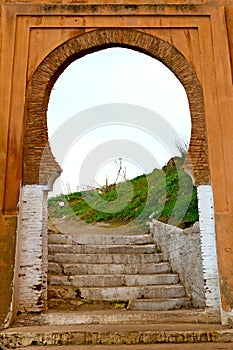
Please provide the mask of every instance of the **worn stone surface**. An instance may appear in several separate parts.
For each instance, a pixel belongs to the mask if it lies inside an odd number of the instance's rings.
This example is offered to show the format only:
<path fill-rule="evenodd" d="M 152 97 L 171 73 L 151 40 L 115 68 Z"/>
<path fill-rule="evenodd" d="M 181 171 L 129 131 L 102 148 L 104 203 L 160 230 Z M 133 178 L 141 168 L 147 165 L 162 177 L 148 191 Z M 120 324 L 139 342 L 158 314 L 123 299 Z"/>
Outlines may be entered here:
<path fill-rule="evenodd" d="M 182 350 L 221 350 L 219 349 L 226 350 L 232 350 L 232 344 L 227 342 L 209 343 L 203 342 L 205 343 L 201 343 L 183 344 L 182 345 Z M 181 350 L 181 345 L 172 343 L 170 344 L 147 344 L 141 345 L 143 344 L 137 345 L 121 345 L 121 350 L 177 350 Z M 79 346 L 75 345 L 71 345 L 68 349 L 77 350 L 115 350 L 115 345 L 90 345 L 92 346 L 84 345 Z M 59 346 L 59 348 L 55 346 L 51 346 L 48 350 L 65 350 L 68 348 L 65 346 Z M 37 347 L 31 346 L 26 349 L 31 350 L 35 350 L 39 348 Z"/>
<path fill-rule="evenodd" d="M 0 333 L 0 340 L 7 345 L 10 341 L 14 344 L 19 343 L 25 347 L 35 344 L 40 345 L 85 345 L 83 344 L 96 345 L 100 344 L 103 345 L 139 344 L 162 343 L 193 343 L 212 342 L 210 343 L 233 341 L 233 331 L 218 325 L 210 325 L 184 324 L 180 325 L 150 324 L 123 325 L 117 324 L 115 325 L 96 325 L 62 326 L 62 330 L 60 326 L 46 326 L 34 327 L 12 328 Z"/>
<path fill-rule="evenodd" d="M 177 308 L 186 307 L 190 307 L 191 305 L 190 306 L 191 303 L 189 298 L 171 298 L 173 299 L 166 298 L 168 299 L 148 300 L 137 300 L 129 301 L 128 309 L 131 310 L 147 310 L 151 311 L 168 310 L 173 310 Z"/>
<path fill-rule="evenodd" d="M 152 275 L 148 274 L 144 275 L 118 275 L 114 274 L 114 278 L 110 275 L 99 275 L 97 279 L 95 275 L 79 275 L 73 276 L 67 277 L 69 276 L 55 276 L 51 275 L 49 278 L 49 285 L 69 285 L 79 287 L 107 287 L 120 286 L 154 285 L 176 284 L 179 283 L 179 276 L 175 274 L 156 274 Z"/>
<path fill-rule="evenodd" d="M 63 269 L 62 266 L 61 266 L 57 263 L 49 262 L 48 267 L 48 271 L 52 273 L 56 273 L 57 274 L 62 273 Z"/>
<path fill-rule="evenodd" d="M 140 253 L 136 254 L 129 247 L 125 246 L 118 246 L 117 253 L 114 254 L 105 252 L 104 255 L 100 247 L 96 246 L 95 250 L 93 246 L 93 254 L 86 254 L 79 251 L 74 255 L 75 245 L 67 247 L 67 254 L 63 254 L 63 246 L 56 247 L 57 253 L 53 254 L 54 250 L 54 246 L 50 244 L 49 249 L 51 255 L 49 257 L 50 261 L 54 260 L 58 263 L 69 264 L 82 263 L 93 264 L 97 263 L 108 264 L 135 264 L 154 263 L 158 263 L 163 261 L 163 255 L 155 252 L 155 246 L 150 246 L 154 249 L 148 251 L 144 254 Z M 132 252 L 131 254 L 127 253 L 127 249 L 129 253 L 130 249 Z"/>
<path fill-rule="evenodd" d="M 144 304 L 146 310 L 156 310 L 186 307 L 191 305 L 190 299 L 184 298 L 185 294 L 184 287 L 179 284 L 180 280 L 178 275 L 171 272 L 171 267 L 169 262 L 163 260 L 163 254 L 157 252 L 157 243 L 153 243 L 153 251 L 142 254 L 135 254 L 136 242 L 138 247 L 150 247 L 153 239 L 151 234 L 141 232 L 136 235 L 127 233 L 132 227 L 124 228 L 125 234 L 116 228 L 115 236 L 108 234 L 108 228 L 103 232 L 98 226 L 90 225 L 86 227 L 86 233 L 82 231 L 83 224 L 78 221 L 74 229 L 73 225 L 69 234 L 69 222 L 60 220 L 60 225 L 66 227 L 64 233 L 49 233 L 49 240 L 49 252 L 48 287 L 49 305 L 51 309 L 78 309 L 86 307 L 93 310 L 100 308 L 122 308 L 143 309 Z M 88 246 L 88 237 L 92 237 L 90 242 L 98 244 L 92 254 L 81 253 L 75 255 L 72 249 L 70 254 L 59 254 L 59 245 L 62 252 L 64 245 L 63 236 L 70 245 L 66 244 L 66 248 L 74 246 Z M 99 247 L 109 247 L 118 247 L 114 255 L 112 252 L 103 254 Z M 134 299 L 147 300 L 147 303 L 128 303 Z M 55 245 L 56 249 L 54 254 L 54 243 L 61 242 Z M 92 230 L 96 233 L 89 234 Z M 149 228 L 143 228 L 147 232 Z M 119 247 L 119 243 L 124 244 Z"/>
<path fill-rule="evenodd" d="M 89 233 L 83 234 L 84 235 L 78 233 L 78 234 L 73 235 L 69 235 L 69 238 L 76 244 L 88 245 L 91 241 L 93 245 L 142 245 L 149 244 L 153 243 L 152 237 L 150 234 L 138 235 L 129 235 L 131 236 L 123 235 L 115 235 L 113 236 L 107 233 L 105 234 L 87 234 Z"/>
<path fill-rule="evenodd" d="M 66 259 L 67 255 L 73 254 L 73 262 L 79 262 L 79 258 L 77 254 L 88 254 L 102 254 L 104 257 L 104 254 L 110 255 L 114 254 L 115 255 L 119 253 L 126 255 L 129 253 L 129 247 L 125 245 L 106 245 L 108 246 L 100 245 L 95 246 L 90 244 L 86 245 L 69 245 L 63 244 L 64 240 L 62 238 L 62 245 L 58 244 L 53 240 L 54 243 L 51 244 L 50 236 L 49 238 L 49 244 L 51 256 L 55 257 L 61 256 L 60 260 L 64 259 L 66 263 L 70 262 L 70 258 Z M 136 245 L 130 245 L 131 257 L 134 254 L 138 255 L 143 254 L 154 254 L 155 250 L 155 244 L 148 245 L 144 245 L 140 246 Z M 157 255 L 153 257 L 157 263 L 157 260 L 161 261 L 161 256 Z M 55 256 L 54 253 L 58 253 Z"/>
<path fill-rule="evenodd" d="M 38 316 L 32 316 L 31 321 L 35 323 L 53 325 L 98 324 L 129 324 L 142 323 L 146 324 L 151 323 L 155 324 L 192 323 L 212 323 L 216 324 L 219 323 L 219 318 L 213 313 L 208 313 L 204 310 L 190 309 L 180 309 L 165 311 L 149 311 L 127 310 L 122 308 L 108 309 L 87 309 L 86 310 L 82 309 L 77 309 L 74 311 L 57 311 L 51 310 Z M 20 323 L 25 325 L 25 322 Z"/>
<path fill-rule="evenodd" d="M 99 288 L 95 287 L 89 288 L 79 288 L 82 297 L 88 300 L 120 300 L 125 300 L 145 298 L 145 299 L 181 297 L 185 296 L 185 291 L 183 286 L 179 285 L 166 285 L 162 288 L 159 286 L 153 285 L 155 286 L 143 286 L 121 287 L 113 287 Z"/>
<path fill-rule="evenodd" d="M 65 264 L 64 267 L 64 273 L 68 275 L 80 275 L 84 274 L 105 275 L 111 275 L 113 276 L 119 274 L 150 274 L 163 273 L 170 272 L 170 267 L 169 263 L 161 262 L 162 263 L 151 264 L 153 263 L 135 264 L 99 264 L 101 263 L 95 264 L 86 264 L 84 263 L 75 265 L 71 265 Z"/>

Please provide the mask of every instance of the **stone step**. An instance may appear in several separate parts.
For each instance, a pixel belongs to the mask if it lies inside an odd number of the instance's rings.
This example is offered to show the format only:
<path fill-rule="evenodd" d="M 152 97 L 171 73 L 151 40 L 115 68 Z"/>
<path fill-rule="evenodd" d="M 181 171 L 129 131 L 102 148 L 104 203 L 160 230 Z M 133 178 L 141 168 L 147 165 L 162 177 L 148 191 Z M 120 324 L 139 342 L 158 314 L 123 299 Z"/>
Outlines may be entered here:
<path fill-rule="evenodd" d="M 63 264 L 63 270 L 64 274 L 69 275 L 84 275 L 88 274 L 105 275 L 131 274 L 153 274 L 171 272 L 171 268 L 169 262 L 163 262 L 159 263 L 151 264 L 153 263 L 137 264 Z"/>
<path fill-rule="evenodd" d="M 175 308 L 180 308 L 190 306 L 189 299 L 185 297 L 185 288 L 179 284 L 179 275 L 171 273 L 171 267 L 169 263 L 164 261 L 161 253 L 156 253 L 157 247 L 149 233 L 125 235 L 99 234 L 88 233 L 82 234 L 64 234 L 53 234 L 49 236 L 48 296 L 49 307 L 63 309 L 80 310 L 94 307 L 106 309 L 120 308 L 124 309 L 129 308 L 133 310 L 153 310 L 169 310 Z"/>
<path fill-rule="evenodd" d="M 117 245 L 91 245 L 93 244 L 85 245 L 79 245 L 63 243 L 60 243 L 54 239 L 52 244 L 50 241 L 48 248 L 49 248 L 49 253 L 52 254 L 56 253 L 71 254 L 120 254 L 118 253 L 125 254 L 151 254 L 155 253 L 156 249 L 156 244 L 134 245 L 123 245 L 125 244 Z"/>
<path fill-rule="evenodd" d="M 183 286 L 179 285 L 160 285 L 158 286 L 142 286 L 122 287 L 88 288 L 79 288 L 80 298 L 91 300 L 97 300 L 126 301 L 134 299 L 144 299 L 167 298 L 177 298 L 185 296 L 185 291 Z"/>
<path fill-rule="evenodd" d="M 182 350 L 221 350 L 219 349 L 226 350 L 232 350 L 232 343 L 224 342 L 218 342 L 214 343 L 210 342 L 201 342 L 203 343 L 197 342 L 199 343 L 185 343 L 187 344 L 182 343 Z M 178 342 L 177 344 L 171 343 L 167 343 L 163 344 L 156 343 L 152 344 L 140 344 L 134 345 L 136 344 L 130 345 L 131 344 L 125 345 L 121 344 L 120 350 L 181 350 L 181 346 Z M 105 350 L 116 350 L 116 346 L 114 345 L 70 345 L 67 349 L 66 345 L 62 346 L 58 345 L 58 346 L 54 345 L 54 346 L 49 347 L 49 350 Z M 35 350 L 39 348 L 36 346 L 27 347 L 27 350 Z"/>
<path fill-rule="evenodd" d="M 185 297 L 181 298 L 169 298 L 163 299 L 165 298 L 157 299 L 149 299 L 131 300 L 129 301 L 128 308 L 129 310 L 158 311 L 164 310 L 162 311 L 171 310 L 182 308 L 187 308 L 191 306 L 191 302 L 189 298 Z"/>
<path fill-rule="evenodd" d="M 47 305 L 50 311 L 53 310 L 66 312 L 69 311 L 85 311 L 89 310 L 89 313 L 92 314 L 94 310 L 110 310 L 114 311 L 119 309 L 122 310 L 127 310 L 128 301 L 118 301 L 88 300 L 82 299 L 80 300 L 77 296 L 79 291 L 76 287 L 77 294 L 74 290 L 66 291 L 62 290 L 58 288 L 54 291 L 58 294 L 56 298 L 49 297 Z M 59 295 L 71 296 L 71 293 L 73 293 L 73 299 L 67 298 L 67 299 L 60 297 L 59 300 Z M 48 295 L 56 296 L 53 290 L 48 289 Z"/>
<path fill-rule="evenodd" d="M 88 254 L 66 253 L 67 254 L 61 253 L 56 253 L 53 255 L 49 254 L 49 262 L 64 263 L 72 264 L 81 263 L 87 263 L 98 264 L 96 263 L 105 264 L 136 264 L 151 263 L 155 263 L 163 261 L 163 257 L 162 254 L 158 254 L 154 253 L 150 254 L 102 254 Z"/>
<path fill-rule="evenodd" d="M 185 296 L 185 291 L 183 286 L 179 285 L 155 285 L 151 286 L 141 286 L 119 287 L 90 287 L 92 288 L 83 287 L 77 288 L 69 286 L 63 287 L 65 286 L 49 286 L 48 289 L 50 298 L 65 299 L 70 299 L 91 300 L 95 301 L 99 300 L 114 301 L 127 301 L 137 299 L 145 299 L 168 298 L 177 298 Z"/>
<path fill-rule="evenodd" d="M 103 345 L 113 345 L 119 348 L 119 345 L 133 344 L 178 343 L 196 343 L 209 342 L 213 343 L 222 342 L 233 342 L 233 330 L 219 325 L 193 324 L 146 324 L 124 325 L 120 324 L 110 325 L 98 325 L 76 325 L 40 326 L 36 326 L 12 328 L 0 331 L 0 340 L 6 348 L 35 346 L 68 345 L 67 349 L 72 345 L 95 345 L 99 344 L 102 348 Z"/>
<path fill-rule="evenodd" d="M 158 285 L 173 284 L 177 284 L 179 281 L 179 276 L 176 274 L 157 274 L 153 275 L 113 275 L 115 276 L 109 275 L 81 275 L 71 276 L 49 275 L 49 285 L 63 285 L 67 286 L 69 285 L 77 287 L 104 287 L 125 286 Z"/>
<path fill-rule="evenodd" d="M 88 310 L 78 309 L 74 311 L 51 311 L 38 315 L 32 315 L 30 322 L 34 324 L 36 323 L 42 325 L 68 325 L 97 324 L 134 324 L 141 323 L 145 324 L 152 323 L 156 324 L 193 323 L 219 323 L 220 321 L 219 316 L 214 313 L 209 313 L 205 310 L 195 309 L 180 309 L 165 311 L 151 311 L 116 309 L 99 309 L 92 307 L 91 312 Z"/>
<path fill-rule="evenodd" d="M 120 235 L 98 234 L 72 234 L 68 235 L 58 234 L 52 234 L 48 236 L 48 244 L 71 244 L 90 245 L 90 241 L 92 245 L 138 245 L 151 244 L 153 243 L 153 239 L 151 234 L 136 235 Z"/>

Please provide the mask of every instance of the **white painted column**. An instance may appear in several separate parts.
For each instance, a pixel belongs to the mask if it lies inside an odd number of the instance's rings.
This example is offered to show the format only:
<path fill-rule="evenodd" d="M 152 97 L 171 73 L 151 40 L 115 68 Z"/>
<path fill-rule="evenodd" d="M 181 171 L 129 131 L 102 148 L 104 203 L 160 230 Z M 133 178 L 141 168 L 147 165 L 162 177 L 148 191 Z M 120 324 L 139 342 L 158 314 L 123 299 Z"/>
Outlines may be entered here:
<path fill-rule="evenodd" d="M 212 187 L 209 185 L 201 185 L 197 187 L 199 217 L 200 231 L 201 241 L 202 261 L 203 265 L 204 285 L 205 294 L 207 311 L 208 311 L 220 314 L 221 305 L 218 272 L 217 258 L 216 245 L 215 226 L 214 217 L 214 207 L 213 202 Z"/>
<path fill-rule="evenodd" d="M 48 219 L 47 210 L 47 187 L 39 185 L 27 185 L 22 188 L 20 204 L 20 210 L 18 227 L 16 271 L 15 276 L 16 295 L 15 299 L 17 305 L 15 305 L 17 312 L 25 313 L 26 312 L 41 312 L 46 308 L 47 294 L 47 267 L 48 263 L 47 224 Z"/>

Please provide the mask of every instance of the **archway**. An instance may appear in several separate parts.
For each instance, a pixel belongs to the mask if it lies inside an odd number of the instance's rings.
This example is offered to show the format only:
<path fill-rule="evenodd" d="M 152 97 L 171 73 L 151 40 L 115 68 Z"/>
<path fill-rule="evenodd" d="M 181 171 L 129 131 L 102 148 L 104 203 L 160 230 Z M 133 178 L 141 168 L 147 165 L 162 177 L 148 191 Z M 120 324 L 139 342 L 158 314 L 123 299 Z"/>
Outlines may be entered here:
<path fill-rule="evenodd" d="M 191 118 L 192 120 L 192 131 L 189 150 L 189 153 L 192 164 L 194 183 L 199 185 L 204 184 L 209 184 L 209 176 L 208 153 L 205 122 L 204 105 L 202 88 L 194 71 L 183 55 L 174 47 L 162 40 L 147 34 L 142 33 L 138 31 L 125 29 L 109 29 L 92 31 L 68 41 L 49 54 L 37 69 L 33 75 L 28 87 L 25 121 L 24 171 L 23 174 L 23 182 L 25 185 L 34 184 L 46 185 L 52 173 L 57 172 L 61 172 L 48 147 L 48 155 L 42 166 L 41 162 L 41 158 L 48 141 L 46 117 L 46 113 L 51 90 L 56 80 L 69 64 L 78 58 L 83 56 L 88 53 L 98 51 L 104 48 L 117 46 L 122 47 L 126 47 L 140 51 L 163 62 L 174 73 L 184 86 L 189 100 Z M 40 169 L 41 165 L 44 169 L 43 175 L 39 178 Z M 189 166 L 186 162 L 186 168 L 188 171 Z"/>
<path fill-rule="evenodd" d="M 162 40 L 152 36 L 135 30 L 123 29 L 107 29 L 105 30 L 94 30 L 70 40 L 57 48 L 46 57 L 34 73 L 28 86 L 27 95 L 27 102 L 25 118 L 23 187 L 22 192 L 22 203 L 27 203 L 21 205 L 21 218 L 25 215 L 30 216 L 26 226 L 19 224 L 19 237 L 21 248 L 27 246 L 31 231 L 27 228 L 32 226 L 36 233 L 34 237 L 34 243 L 31 247 L 35 254 L 36 263 L 32 266 L 28 266 L 24 277 L 18 283 L 19 287 L 18 300 L 19 310 L 41 311 L 46 307 L 47 239 L 47 211 L 45 203 L 47 192 L 51 187 L 54 181 L 61 171 L 52 154 L 48 142 L 46 113 L 51 90 L 56 80 L 68 65 L 76 59 L 85 55 L 105 48 L 117 46 L 129 48 L 142 52 L 161 61 L 174 73 L 184 86 L 188 97 L 192 122 L 192 130 L 189 151 L 190 160 L 186 160 L 185 167 L 192 177 L 195 184 L 200 188 L 199 192 L 201 206 L 200 213 L 203 219 L 202 236 L 202 248 L 204 269 L 208 268 L 208 274 L 206 284 L 206 292 L 207 306 L 214 311 L 219 311 L 219 298 L 215 242 L 214 232 L 211 231 L 212 241 L 205 241 L 205 232 L 206 228 L 214 230 L 214 225 L 211 208 L 212 204 L 212 193 L 209 184 L 209 174 L 208 153 L 205 122 L 203 94 L 201 86 L 194 71 L 184 56 L 174 47 Z M 212 265 L 207 264 L 206 260 L 210 245 L 213 253 Z M 25 256 L 20 256 L 19 266 L 26 266 Z M 37 219 L 29 215 L 34 210 L 37 214 Z M 208 208 L 206 218 L 202 209 Z M 33 282 L 28 276 L 34 273 Z M 21 296 L 27 291 L 27 298 Z M 209 192 L 206 197 L 206 187 Z"/>
<path fill-rule="evenodd" d="M 64 171 L 54 184 L 49 196 L 58 195 L 62 193 L 75 192 L 86 187 L 86 183 L 80 183 L 80 167 L 90 151 L 100 143 L 119 138 L 138 142 L 144 149 L 152 151 L 156 158 L 151 166 L 148 164 L 143 171 L 132 166 L 124 157 L 124 149 L 118 152 L 124 160 L 124 165 L 127 169 L 127 179 L 148 173 L 156 167 L 162 168 L 171 157 L 179 155 L 178 144 L 182 144 L 187 150 L 191 133 L 191 121 L 187 96 L 183 86 L 170 69 L 156 59 L 137 51 L 126 48 L 114 47 L 101 50 L 84 56 L 71 63 L 59 77 L 52 89 L 48 106 L 47 119 L 49 141 L 53 155 Z M 93 174 L 93 180 L 89 187 L 102 186 L 106 184 L 106 175 L 111 184 L 115 181 L 117 167 L 114 160 L 106 159 L 104 165 L 98 164 L 98 172 L 104 167 L 101 171 L 102 175 Z M 92 161 L 87 168 L 92 169 Z M 152 113 L 158 114 L 159 116 L 152 117 Z M 143 161 L 138 158 L 139 164 Z"/>

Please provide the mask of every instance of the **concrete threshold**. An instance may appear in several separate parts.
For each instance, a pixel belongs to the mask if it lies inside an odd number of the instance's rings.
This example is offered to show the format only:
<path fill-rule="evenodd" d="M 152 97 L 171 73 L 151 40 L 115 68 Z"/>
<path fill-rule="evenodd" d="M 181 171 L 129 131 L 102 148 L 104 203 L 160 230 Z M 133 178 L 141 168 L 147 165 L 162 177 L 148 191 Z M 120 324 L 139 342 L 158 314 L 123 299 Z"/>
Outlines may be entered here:
<path fill-rule="evenodd" d="M 140 323 L 147 324 L 153 323 L 154 324 L 164 324 L 189 323 L 216 324 L 220 323 L 219 317 L 214 313 L 209 313 L 205 310 L 189 309 L 182 309 L 163 311 L 143 311 L 137 310 L 115 309 L 93 309 L 93 305 L 87 306 L 87 309 L 82 309 L 74 311 L 54 310 L 44 313 L 38 316 L 34 315 L 30 317 L 29 314 L 26 319 L 24 318 L 18 320 L 18 325 L 68 325 L 109 324 L 136 324 Z"/>
<path fill-rule="evenodd" d="M 40 326 L 34 326 L 11 328 L 5 330 L 0 333 L 0 340 L 6 347 L 13 344 L 24 347 L 35 345 L 39 346 L 58 345 L 113 345 L 134 344 L 177 343 L 204 343 L 233 342 L 233 330 L 221 325 L 213 324 L 179 324 L 133 324 L 93 325 L 62 325 L 51 326 L 46 325 Z"/>
<path fill-rule="evenodd" d="M 155 344 L 123 345 L 120 346 L 120 350 L 232 350 L 232 343 L 208 343 L 199 343 L 173 344 L 175 343 L 167 344 Z M 119 347 L 116 345 L 79 345 L 81 346 L 73 345 L 68 346 L 70 347 L 64 346 L 46 346 L 42 349 L 49 350 L 68 350 L 66 349 L 73 350 L 119 350 Z M 39 348 L 35 346 L 27 347 L 27 350 L 36 350 Z"/>

